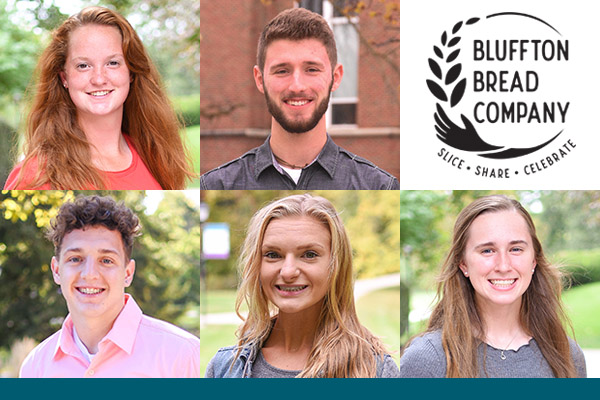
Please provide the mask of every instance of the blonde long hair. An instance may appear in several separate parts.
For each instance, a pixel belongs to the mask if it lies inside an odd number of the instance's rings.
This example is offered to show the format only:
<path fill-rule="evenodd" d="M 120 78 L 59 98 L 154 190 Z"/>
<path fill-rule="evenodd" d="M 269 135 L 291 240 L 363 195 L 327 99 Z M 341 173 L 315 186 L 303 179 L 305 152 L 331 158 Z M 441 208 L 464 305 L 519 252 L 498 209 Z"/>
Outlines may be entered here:
<path fill-rule="evenodd" d="M 239 352 L 244 345 L 264 343 L 270 333 L 273 321 L 276 316 L 274 305 L 267 298 L 260 284 L 260 273 L 262 257 L 261 247 L 266 229 L 271 220 L 293 216 L 308 216 L 324 224 L 331 234 L 331 258 L 329 276 L 329 285 L 320 315 L 315 339 L 306 366 L 297 377 L 374 377 L 376 373 L 377 357 L 383 358 L 385 350 L 381 341 L 359 323 L 354 304 L 351 248 L 344 226 L 333 205 L 326 199 L 305 194 L 290 196 L 273 202 L 258 211 L 250 221 L 239 264 L 240 283 L 236 302 L 236 312 L 242 318 L 240 308 L 245 302 L 250 310 L 248 316 L 237 331 Z"/>
<path fill-rule="evenodd" d="M 23 167 L 16 185 L 25 184 L 32 188 L 49 183 L 53 189 L 73 189 L 106 188 L 106 175 L 90 163 L 91 155 L 90 144 L 77 121 L 77 110 L 67 90 L 63 88 L 59 73 L 63 70 L 68 52 L 69 39 L 72 32 L 79 27 L 90 24 L 111 26 L 118 29 L 122 37 L 123 54 L 132 79 L 128 96 L 124 104 L 122 131 L 129 135 L 142 160 L 163 189 L 183 189 L 187 178 L 193 177 L 190 160 L 179 133 L 181 126 L 162 87 L 160 77 L 137 34 L 125 18 L 110 9 L 99 7 L 87 7 L 61 24 L 53 33 L 52 40 L 41 56 L 36 70 L 37 78 L 34 96 L 26 128 Z M 32 182 L 22 182 L 28 164 L 37 162 L 37 172 Z"/>
<path fill-rule="evenodd" d="M 525 331 L 536 340 L 555 377 L 576 377 L 576 372 L 570 352 L 570 348 L 565 326 L 570 327 L 570 322 L 563 308 L 561 299 L 562 285 L 562 275 L 559 269 L 546 259 L 533 222 L 529 214 L 519 202 L 502 195 L 495 195 L 478 198 L 461 211 L 454 226 L 452 246 L 442 268 L 437 289 L 437 302 L 429 321 L 427 332 L 442 330 L 442 343 L 446 357 L 447 367 L 446 377 L 479 377 L 478 347 L 484 340 L 485 327 L 477 308 L 473 286 L 458 268 L 463 259 L 471 223 L 479 216 L 485 213 L 514 210 L 524 218 L 532 239 L 537 266 L 529 286 L 523 295 L 520 312 L 520 322 Z"/>

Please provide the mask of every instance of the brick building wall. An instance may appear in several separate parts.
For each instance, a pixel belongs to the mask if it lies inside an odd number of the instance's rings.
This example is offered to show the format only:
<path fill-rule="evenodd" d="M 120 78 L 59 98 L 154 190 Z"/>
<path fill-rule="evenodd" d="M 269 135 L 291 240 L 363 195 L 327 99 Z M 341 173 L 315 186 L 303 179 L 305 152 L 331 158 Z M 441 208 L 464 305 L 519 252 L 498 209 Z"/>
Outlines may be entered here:
<path fill-rule="evenodd" d="M 259 0 L 229 0 L 225 2 L 201 0 L 201 67 L 200 71 L 201 87 L 201 174 L 237 157 L 250 149 L 263 143 L 271 122 L 263 95 L 257 90 L 253 78 L 252 69 L 255 64 L 257 42 L 264 25 L 281 11 L 294 5 L 292 0 L 278 0 L 266 5 Z M 360 46 L 359 71 L 359 101 L 357 107 L 357 128 L 331 128 L 330 133 L 338 145 L 373 162 L 399 178 L 399 73 L 372 55 L 365 46 Z M 383 35 L 386 28 L 382 26 L 381 19 L 367 17 L 369 11 L 384 11 L 380 8 L 363 11 L 360 21 L 360 27 L 366 38 L 377 42 Z M 384 7 L 378 2 L 373 2 L 374 7 Z M 263 133 L 257 135 L 257 130 Z"/>

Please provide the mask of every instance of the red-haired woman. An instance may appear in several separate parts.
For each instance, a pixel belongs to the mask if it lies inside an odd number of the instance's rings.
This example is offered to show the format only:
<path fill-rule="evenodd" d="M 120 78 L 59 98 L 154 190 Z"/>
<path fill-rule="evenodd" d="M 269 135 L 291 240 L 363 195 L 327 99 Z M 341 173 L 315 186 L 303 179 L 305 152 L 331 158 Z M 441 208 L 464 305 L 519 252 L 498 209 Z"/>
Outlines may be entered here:
<path fill-rule="evenodd" d="M 7 179 L 4 189 L 183 189 L 187 179 L 193 176 L 190 161 L 179 134 L 180 124 L 162 88 L 159 75 L 146 52 L 141 41 L 129 23 L 118 13 L 102 7 L 88 7 L 65 21 L 53 34 L 52 41 L 39 59 L 35 92 L 25 134 L 24 159 L 17 164 Z"/>

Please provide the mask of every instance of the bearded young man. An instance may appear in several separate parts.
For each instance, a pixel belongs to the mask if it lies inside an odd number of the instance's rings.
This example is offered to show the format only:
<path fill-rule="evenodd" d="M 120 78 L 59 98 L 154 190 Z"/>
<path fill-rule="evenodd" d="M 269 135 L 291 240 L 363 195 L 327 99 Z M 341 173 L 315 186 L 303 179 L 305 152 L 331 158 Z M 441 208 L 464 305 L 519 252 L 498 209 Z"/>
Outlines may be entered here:
<path fill-rule="evenodd" d="M 258 90 L 265 95 L 269 112 L 272 116 L 271 133 L 263 145 L 249 151 L 240 157 L 202 175 L 200 183 L 203 190 L 267 189 L 400 189 L 398 180 L 372 163 L 337 146 L 327 134 L 325 114 L 327 110 L 331 93 L 339 87 L 343 74 L 343 66 L 337 63 L 336 45 L 332 30 L 322 16 L 302 8 L 284 10 L 266 25 L 259 40 L 257 56 L 257 64 L 254 68 L 254 78 Z"/>

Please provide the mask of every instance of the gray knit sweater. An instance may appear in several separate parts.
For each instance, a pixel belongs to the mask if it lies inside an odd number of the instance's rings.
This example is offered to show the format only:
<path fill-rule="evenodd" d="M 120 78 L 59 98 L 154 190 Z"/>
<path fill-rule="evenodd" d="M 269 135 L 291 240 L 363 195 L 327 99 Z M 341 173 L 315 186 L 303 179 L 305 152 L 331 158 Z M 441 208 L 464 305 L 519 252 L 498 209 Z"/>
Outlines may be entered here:
<path fill-rule="evenodd" d="M 502 351 L 486 344 L 479 345 L 479 359 L 480 377 L 503 378 L 550 378 L 554 376 L 535 339 L 531 339 L 529 343 L 522 346 L 517 350 L 504 350 L 506 359 L 502 360 L 500 356 Z M 414 339 L 401 357 L 400 364 L 400 378 L 443 378 L 446 374 L 446 361 L 441 338 L 441 331 L 434 331 Z M 578 376 L 582 378 L 587 377 L 585 361 L 582 350 L 573 340 L 569 338 L 571 353 Z M 484 367 L 484 356 L 485 358 L 485 370 Z"/>

